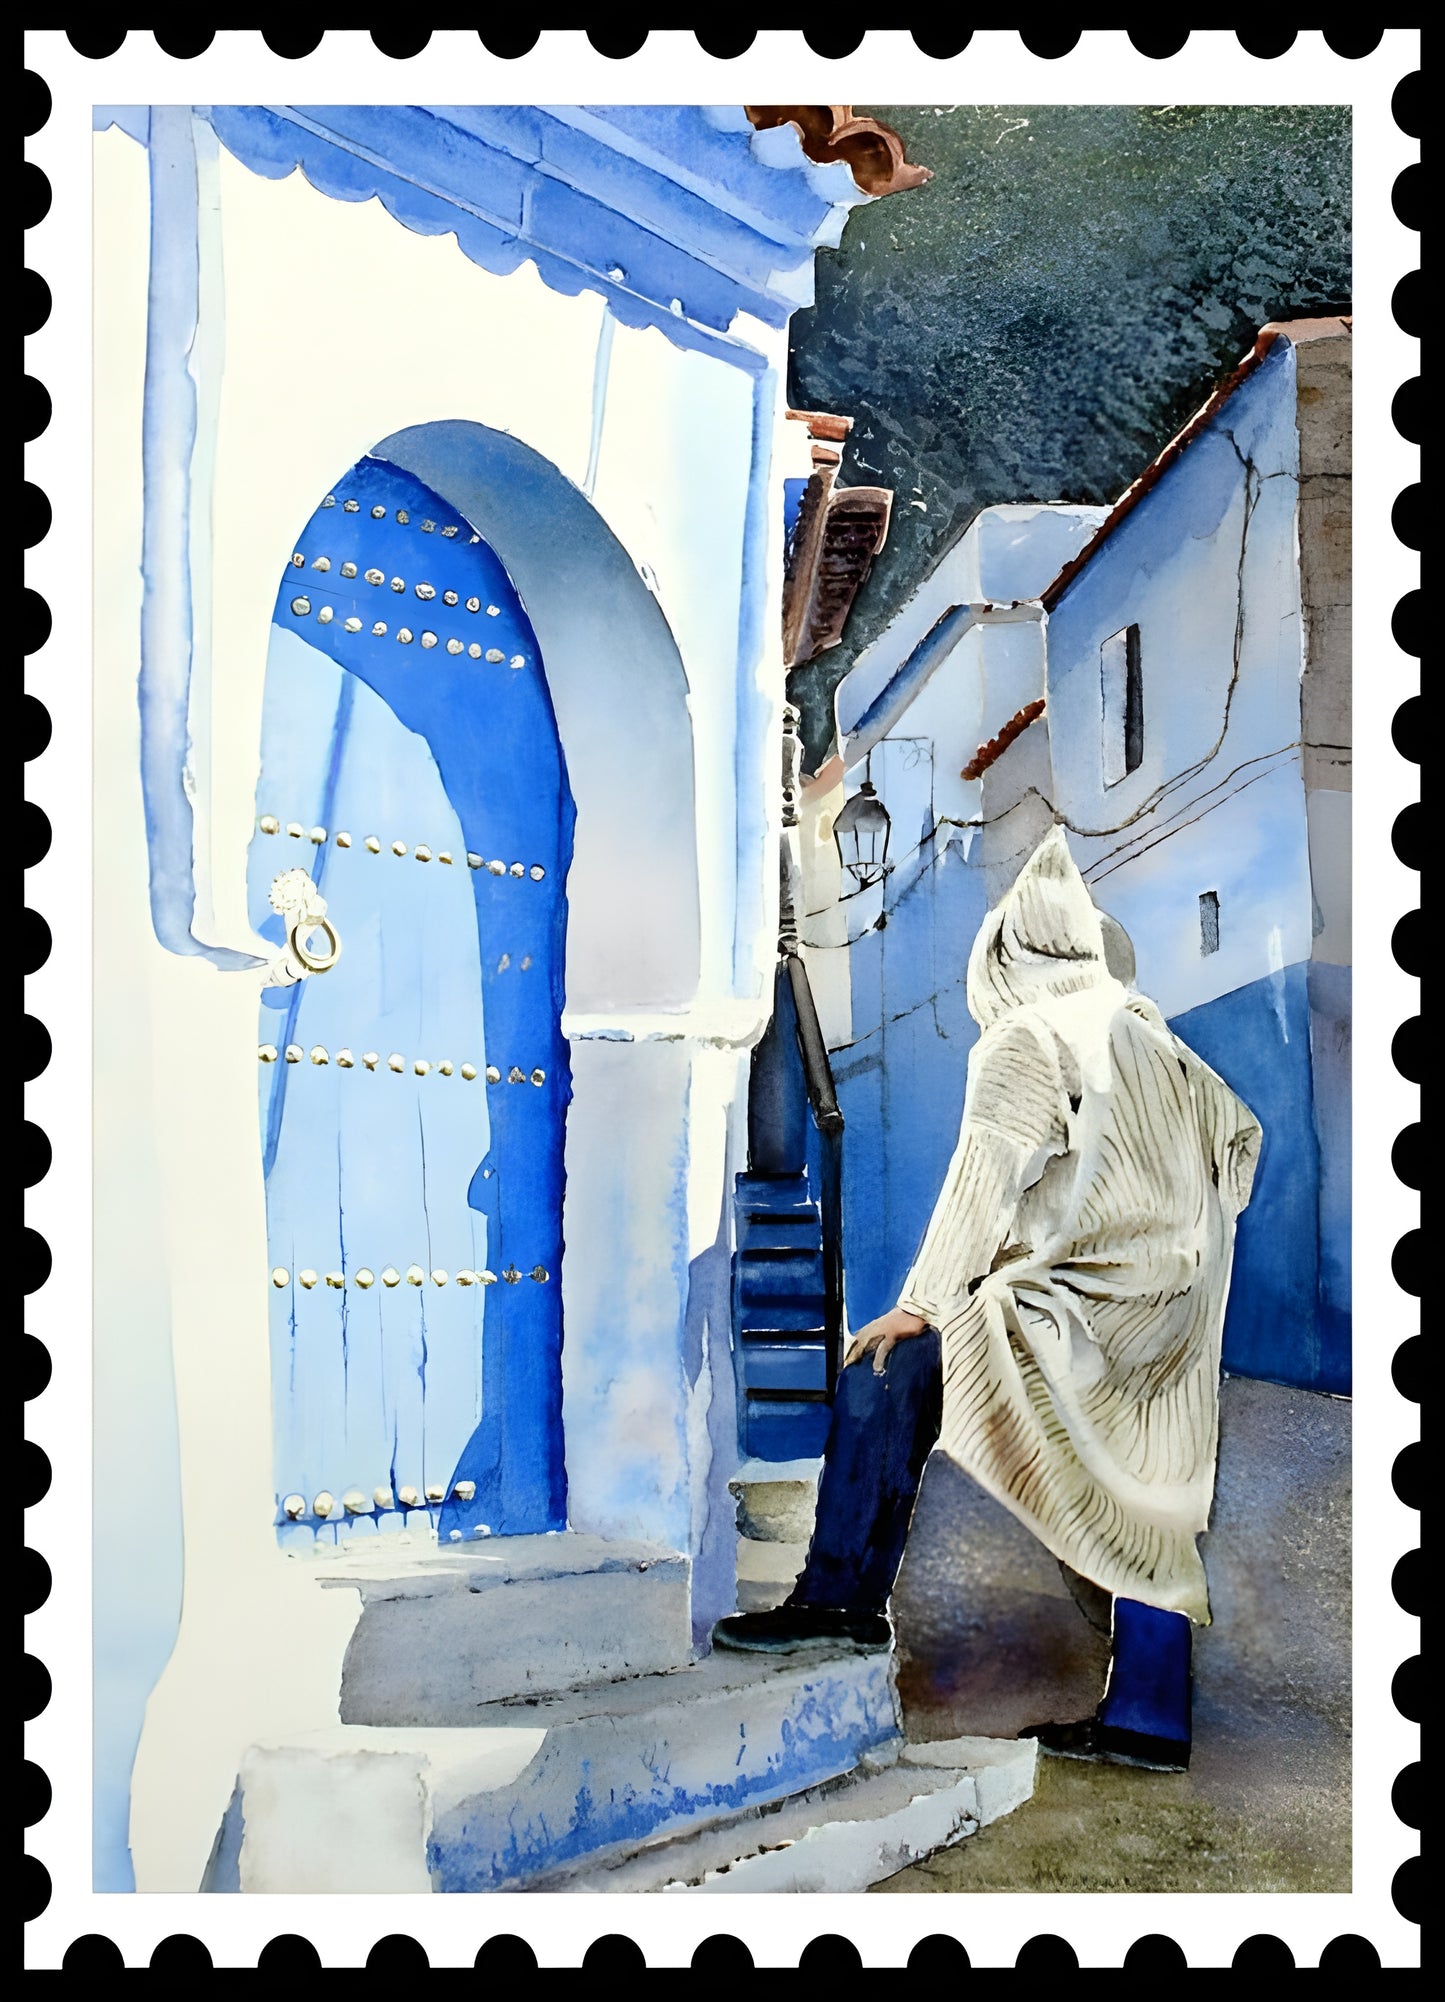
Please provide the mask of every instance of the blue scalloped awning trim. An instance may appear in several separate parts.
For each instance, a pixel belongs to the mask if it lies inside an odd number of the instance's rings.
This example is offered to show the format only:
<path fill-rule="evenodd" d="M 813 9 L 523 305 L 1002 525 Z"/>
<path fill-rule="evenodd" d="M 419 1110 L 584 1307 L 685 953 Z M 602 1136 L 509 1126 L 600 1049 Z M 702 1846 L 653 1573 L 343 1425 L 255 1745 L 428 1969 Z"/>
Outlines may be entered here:
<path fill-rule="evenodd" d="M 211 106 L 206 114 L 226 148 L 256 173 L 279 179 L 299 168 L 317 190 L 339 201 L 377 200 L 405 227 L 427 235 L 454 233 L 465 255 L 501 276 L 530 259 L 547 285 L 567 295 L 593 290 L 625 326 L 656 326 L 678 345 L 716 354 L 753 371 L 763 364 L 758 349 L 729 331 L 740 313 L 781 328 L 796 307 L 811 300 L 813 252 L 837 239 L 848 207 L 864 199 L 848 176 L 807 163 L 791 130 L 784 139 L 729 128 L 714 113 L 695 107 L 369 106 Z"/>

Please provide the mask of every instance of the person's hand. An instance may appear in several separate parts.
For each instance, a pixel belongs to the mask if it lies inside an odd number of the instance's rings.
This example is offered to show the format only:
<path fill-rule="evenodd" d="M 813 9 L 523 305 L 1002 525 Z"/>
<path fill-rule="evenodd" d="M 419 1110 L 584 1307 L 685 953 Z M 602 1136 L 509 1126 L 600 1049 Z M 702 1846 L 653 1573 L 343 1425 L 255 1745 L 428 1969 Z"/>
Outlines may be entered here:
<path fill-rule="evenodd" d="M 886 1368 L 887 1357 L 897 1342 L 912 1338 L 923 1333 L 928 1324 L 925 1320 L 900 1308 L 894 1308 L 884 1315 L 865 1325 L 852 1340 L 845 1358 L 845 1367 L 860 1362 L 871 1353 L 874 1373 L 883 1374 Z"/>

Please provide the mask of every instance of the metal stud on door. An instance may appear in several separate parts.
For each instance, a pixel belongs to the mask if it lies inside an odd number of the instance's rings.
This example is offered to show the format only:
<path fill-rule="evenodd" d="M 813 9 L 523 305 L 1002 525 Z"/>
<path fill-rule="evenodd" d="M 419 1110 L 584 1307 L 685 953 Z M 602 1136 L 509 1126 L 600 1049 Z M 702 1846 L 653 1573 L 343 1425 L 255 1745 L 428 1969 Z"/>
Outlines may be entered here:
<path fill-rule="evenodd" d="M 372 1535 L 428 1517 L 445 1538 L 559 1528 L 566 1522 L 560 1415 L 562 1147 L 570 1074 L 560 1024 L 573 809 L 537 638 L 496 554 L 432 491 L 393 465 L 367 458 L 323 501 L 297 540 L 274 610 L 250 881 L 254 923 L 279 949 L 262 1001 L 258 1055 L 270 1246 L 265 1283 L 271 1300 L 278 1530 L 283 1539 Z"/>

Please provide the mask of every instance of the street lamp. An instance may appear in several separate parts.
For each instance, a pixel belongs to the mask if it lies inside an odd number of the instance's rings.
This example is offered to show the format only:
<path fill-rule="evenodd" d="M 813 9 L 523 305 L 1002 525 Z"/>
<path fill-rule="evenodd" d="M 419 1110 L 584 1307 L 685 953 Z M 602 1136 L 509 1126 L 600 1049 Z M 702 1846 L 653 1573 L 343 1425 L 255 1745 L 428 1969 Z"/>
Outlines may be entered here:
<path fill-rule="evenodd" d="M 846 801 L 835 822 L 834 834 L 843 868 L 854 880 L 855 890 L 846 894 L 851 895 L 875 885 L 888 873 L 887 852 L 891 821 L 869 778 L 865 778 L 857 792 Z"/>

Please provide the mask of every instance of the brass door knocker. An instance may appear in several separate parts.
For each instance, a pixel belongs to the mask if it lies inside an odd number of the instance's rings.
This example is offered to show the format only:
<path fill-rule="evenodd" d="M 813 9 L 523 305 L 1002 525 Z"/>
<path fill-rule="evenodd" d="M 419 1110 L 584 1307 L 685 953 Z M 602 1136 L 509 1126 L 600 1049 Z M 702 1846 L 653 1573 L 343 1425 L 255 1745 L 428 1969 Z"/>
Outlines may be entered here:
<path fill-rule="evenodd" d="M 341 954 L 341 941 L 336 927 L 327 915 L 327 904 L 310 875 L 299 866 L 277 876 L 270 887 L 269 900 L 286 925 L 286 947 L 271 963 L 265 985 L 292 985 L 307 977 L 332 970 Z M 318 951 L 315 941 L 318 933 L 324 936 L 324 948 Z"/>

